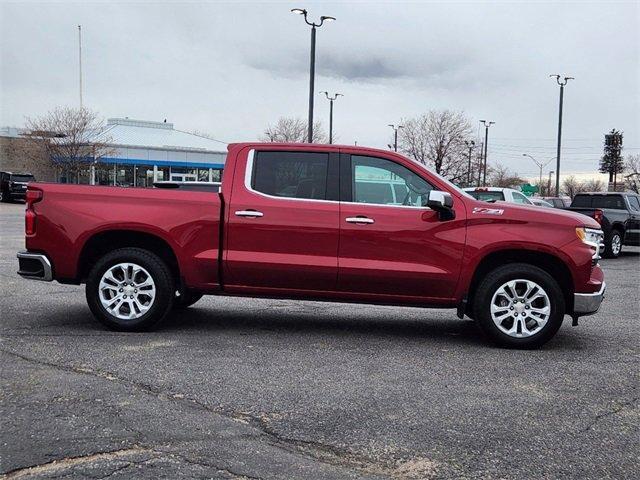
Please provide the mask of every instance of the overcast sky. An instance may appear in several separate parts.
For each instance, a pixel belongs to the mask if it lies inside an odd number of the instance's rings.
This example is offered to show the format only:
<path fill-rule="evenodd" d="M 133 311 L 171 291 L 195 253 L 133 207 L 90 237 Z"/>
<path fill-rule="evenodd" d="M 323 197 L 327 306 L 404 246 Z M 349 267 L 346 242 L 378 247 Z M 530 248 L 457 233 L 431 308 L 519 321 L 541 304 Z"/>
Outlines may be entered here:
<path fill-rule="evenodd" d="M 577 77 L 566 87 L 563 144 L 564 171 L 593 172 L 601 155 L 603 134 L 613 128 L 624 131 L 625 154 L 640 153 L 640 2 L 406 2 L 159 2 L 0 2 L 0 34 L 1 72 L 0 125 L 21 126 L 26 116 L 37 116 L 60 105 L 78 106 L 78 77 L 77 24 L 83 27 L 84 104 L 104 117 L 122 117 L 173 122 L 178 129 L 204 131 L 225 142 L 257 139 L 266 125 L 283 116 L 307 117 L 308 97 L 309 29 L 300 17 L 288 12 L 292 7 L 308 8 L 311 18 L 332 14 L 337 20 L 318 29 L 316 91 L 327 90 L 344 94 L 335 105 L 335 131 L 339 142 L 386 148 L 391 136 L 390 124 L 432 109 L 464 110 L 477 130 L 479 118 L 497 122 L 490 130 L 489 162 L 501 162 L 525 175 L 538 172 L 532 161 L 520 155 L 526 152 L 542 160 L 555 156 L 559 88 L 549 74 L 559 73 Z M 328 101 L 316 95 L 316 118 L 328 123 Z"/>

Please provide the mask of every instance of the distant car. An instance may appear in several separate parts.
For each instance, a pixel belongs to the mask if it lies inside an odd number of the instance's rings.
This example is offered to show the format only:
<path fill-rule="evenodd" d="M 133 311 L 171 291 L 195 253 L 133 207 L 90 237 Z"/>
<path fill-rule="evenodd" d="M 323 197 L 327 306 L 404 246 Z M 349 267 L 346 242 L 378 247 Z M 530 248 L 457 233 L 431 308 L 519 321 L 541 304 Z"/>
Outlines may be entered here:
<path fill-rule="evenodd" d="M 0 172 L 0 201 L 4 202 L 8 202 L 12 200 L 25 200 L 27 188 L 27 183 L 35 181 L 35 177 L 29 173 L 15 173 L 2 171 L 4 172 Z"/>
<path fill-rule="evenodd" d="M 462 189 L 466 192 L 478 200 L 490 202 L 503 201 L 510 203 L 529 205 L 533 205 L 530 199 L 520 192 L 516 190 L 508 188 L 490 187 L 469 187 Z"/>
<path fill-rule="evenodd" d="M 571 204 L 571 199 L 568 197 L 542 197 L 542 201 L 543 200 L 549 203 L 555 208 L 559 208 L 563 209 L 569 207 Z"/>
<path fill-rule="evenodd" d="M 529 199 L 534 205 L 543 207 L 554 208 L 554 206 L 550 203 L 540 198 L 529 198 Z"/>

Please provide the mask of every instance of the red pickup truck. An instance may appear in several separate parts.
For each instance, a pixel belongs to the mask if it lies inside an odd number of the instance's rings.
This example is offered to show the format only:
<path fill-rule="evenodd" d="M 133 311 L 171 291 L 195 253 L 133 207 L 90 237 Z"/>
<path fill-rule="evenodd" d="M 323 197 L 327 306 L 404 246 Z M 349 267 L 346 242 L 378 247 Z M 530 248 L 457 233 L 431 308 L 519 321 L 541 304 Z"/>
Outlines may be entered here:
<path fill-rule="evenodd" d="M 86 283 L 86 297 L 92 313 L 108 327 L 128 331 L 148 329 L 167 316 L 171 309 L 190 306 L 204 294 L 306 299 L 377 304 L 456 308 L 459 317 L 475 319 L 491 340 L 503 346 L 532 347 L 542 345 L 557 332 L 566 314 L 576 318 L 598 311 L 606 288 L 599 261 L 602 235 L 598 222 L 576 213 L 512 204 L 490 204 L 477 200 L 423 166 L 393 152 L 352 146 L 242 143 L 230 145 L 220 190 L 183 187 L 146 189 L 37 183 L 28 186 L 26 214 L 26 251 L 18 253 L 20 275 L 26 278 L 74 284 Z"/>

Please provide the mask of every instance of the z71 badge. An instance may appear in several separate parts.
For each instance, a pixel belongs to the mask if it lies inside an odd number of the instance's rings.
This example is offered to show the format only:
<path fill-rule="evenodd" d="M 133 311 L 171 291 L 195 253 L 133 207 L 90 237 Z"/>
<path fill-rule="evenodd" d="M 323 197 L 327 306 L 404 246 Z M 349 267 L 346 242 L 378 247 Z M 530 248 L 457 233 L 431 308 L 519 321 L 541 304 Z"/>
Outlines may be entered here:
<path fill-rule="evenodd" d="M 472 212 L 474 214 L 478 214 L 497 215 L 501 215 L 505 212 L 504 211 L 503 209 L 493 208 L 479 207 L 475 207 Z"/>

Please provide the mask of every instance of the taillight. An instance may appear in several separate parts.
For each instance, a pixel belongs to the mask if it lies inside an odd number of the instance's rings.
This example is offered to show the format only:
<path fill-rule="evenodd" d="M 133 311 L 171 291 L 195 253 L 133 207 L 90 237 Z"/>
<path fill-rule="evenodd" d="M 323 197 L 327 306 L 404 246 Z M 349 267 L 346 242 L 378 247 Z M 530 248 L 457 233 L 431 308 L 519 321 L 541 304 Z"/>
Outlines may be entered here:
<path fill-rule="evenodd" d="M 603 211 L 599 209 L 595 209 L 594 214 L 594 219 L 600 224 L 602 224 L 603 216 Z"/>
<path fill-rule="evenodd" d="M 34 235 L 36 231 L 36 220 L 37 216 L 35 212 L 32 207 L 34 203 L 41 201 L 43 197 L 43 191 L 30 188 L 28 188 L 26 195 L 25 227 L 25 235 Z"/>

